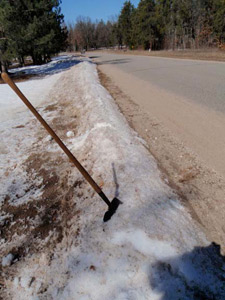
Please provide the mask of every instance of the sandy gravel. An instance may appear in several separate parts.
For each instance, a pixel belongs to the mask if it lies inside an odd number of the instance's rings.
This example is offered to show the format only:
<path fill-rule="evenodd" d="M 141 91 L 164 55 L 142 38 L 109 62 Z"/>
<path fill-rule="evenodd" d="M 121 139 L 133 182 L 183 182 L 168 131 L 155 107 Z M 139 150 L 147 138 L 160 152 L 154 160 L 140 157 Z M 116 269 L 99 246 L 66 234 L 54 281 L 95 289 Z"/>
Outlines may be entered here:
<path fill-rule="evenodd" d="M 159 165 L 165 176 L 164 180 L 169 181 L 170 185 L 177 190 L 182 200 L 190 210 L 194 218 L 201 224 L 209 239 L 221 245 L 224 253 L 225 251 L 225 200 L 225 179 L 224 181 L 225 170 L 223 162 L 224 154 L 220 149 L 224 149 L 223 145 L 215 149 L 205 148 L 207 144 L 207 139 L 213 139 L 219 143 L 223 143 L 219 136 L 223 136 L 223 129 L 225 125 L 225 119 L 223 115 L 217 114 L 192 103 L 188 103 L 183 99 L 177 98 L 157 89 L 153 86 L 147 85 L 143 82 L 118 70 L 114 67 L 107 65 L 99 65 L 99 73 L 102 83 L 112 95 L 130 124 L 147 143 L 147 147 L 157 160 Z M 202 138 L 200 141 L 195 135 L 196 131 L 201 130 L 201 125 L 198 129 L 194 125 L 196 119 L 206 127 L 205 132 L 202 132 Z M 217 128 L 216 132 L 211 129 L 211 123 Z M 205 156 L 197 153 L 193 149 L 199 149 L 199 153 L 205 153 Z M 151 111 L 146 107 L 151 102 Z M 218 166 L 218 172 L 215 171 L 214 164 Z M 185 123 L 187 113 L 190 118 Z M 208 155 L 212 156 L 209 162 Z M 183 122 L 183 127 L 179 126 Z"/>

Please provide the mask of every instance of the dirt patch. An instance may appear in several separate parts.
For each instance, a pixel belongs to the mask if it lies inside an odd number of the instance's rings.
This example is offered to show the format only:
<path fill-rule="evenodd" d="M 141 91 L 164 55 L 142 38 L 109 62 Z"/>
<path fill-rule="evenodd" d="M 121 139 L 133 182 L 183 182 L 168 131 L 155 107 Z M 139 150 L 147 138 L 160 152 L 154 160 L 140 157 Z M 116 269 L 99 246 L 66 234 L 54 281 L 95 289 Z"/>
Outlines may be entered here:
<path fill-rule="evenodd" d="M 225 197 L 225 181 L 214 172 L 206 167 L 198 160 L 194 154 L 183 145 L 156 119 L 147 114 L 113 83 L 111 79 L 104 74 L 99 69 L 99 76 L 102 84 L 109 92 L 115 100 L 130 125 L 147 143 L 146 147 L 155 158 L 162 173 L 163 180 L 176 190 L 182 201 L 189 210 L 195 220 L 201 224 L 209 240 L 221 245 L 222 251 L 225 254 L 225 205 L 224 201 Z"/>
<path fill-rule="evenodd" d="M 13 256 L 13 260 L 11 265 L 3 268 L 0 261 L 0 293 L 4 299 L 8 299 L 5 285 L 5 281 L 10 278 L 14 278 L 17 271 L 17 263 L 36 253 L 48 253 L 49 260 L 53 255 L 55 248 L 69 232 L 72 225 L 70 221 L 73 219 L 77 222 L 77 230 L 73 232 L 73 240 L 75 244 L 80 233 L 79 222 L 81 211 L 77 208 L 76 201 L 79 197 L 79 191 L 83 188 L 84 180 L 74 180 L 73 172 L 76 172 L 75 168 L 71 168 L 71 164 L 65 155 L 61 152 L 60 148 L 54 150 L 55 143 L 51 140 L 46 140 L 47 134 L 45 130 L 38 126 L 32 129 L 36 139 L 31 148 L 26 151 L 31 154 L 21 163 L 20 167 L 25 171 L 26 177 L 26 186 L 25 194 L 31 194 L 31 198 L 20 205 L 13 205 L 13 197 L 18 200 L 24 196 L 17 193 L 16 189 L 19 184 L 9 182 L 9 188 L 7 193 L 4 198 L 4 202 L 1 208 L 1 213 L 6 216 L 1 223 L 1 238 L 4 242 L 5 246 L 0 248 L 0 257 L 7 256 L 10 252 Z M 74 104 L 61 98 L 59 102 L 41 108 L 47 113 L 51 120 L 49 123 L 55 130 L 65 141 L 67 131 L 72 129 L 75 134 L 79 118 L 79 113 L 74 106 Z M 42 192 L 39 196 L 35 197 L 35 190 L 41 190 Z M 24 128 L 22 124 L 14 128 Z M 53 151 L 51 151 L 51 142 Z"/>
<path fill-rule="evenodd" d="M 55 104 L 51 104 L 47 106 L 46 107 L 44 110 L 45 111 L 53 111 L 57 110 L 57 105 Z"/>

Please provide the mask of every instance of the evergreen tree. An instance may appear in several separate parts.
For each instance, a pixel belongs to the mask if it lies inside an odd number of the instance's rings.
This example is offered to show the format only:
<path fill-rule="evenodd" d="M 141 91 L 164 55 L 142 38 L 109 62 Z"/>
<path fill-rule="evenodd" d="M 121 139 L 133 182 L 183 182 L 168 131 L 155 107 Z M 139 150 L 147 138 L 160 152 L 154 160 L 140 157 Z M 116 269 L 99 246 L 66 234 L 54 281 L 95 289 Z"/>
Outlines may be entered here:
<path fill-rule="evenodd" d="M 86 48 L 95 47 L 105 47 L 118 45 L 121 47 L 124 45 L 131 47 L 156 50 L 161 49 L 197 49 L 201 47 L 210 47 L 218 45 L 223 49 L 225 41 L 225 0 L 140 0 L 136 10 L 130 1 L 125 1 L 117 21 L 105 23 L 103 21 L 92 23 L 90 19 L 83 18 L 81 23 L 79 19 L 77 23 L 72 29 L 70 26 L 70 43 L 77 46 L 85 45 Z"/>
<path fill-rule="evenodd" d="M 0 3 L 0 67 L 1 71 L 7 71 L 8 66 L 11 59 L 15 54 L 14 47 L 13 43 L 14 44 L 13 40 L 9 40 L 7 37 L 7 34 L 5 28 L 5 11 L 8 11 L 10 7 L 8 1 L 6 1 L 2 0 Z"/>
<path fill-rule="evenodd" d="M 138 43 L 142 45 L 145 49 L 154 49 L 158 47 L 156 45 L 159 37 L 159 33 L 157 27 L 155 9 L 155 4 L 154 0 L 141 0 L 138 6 L 137 11 L 135 15 L 135 20 L 136 18 L 135 24 L 137 35 Z"/>
<path fill-rule="evenodd" d="M 3 49 L 1 57 L 1 61 L 4 61 L 5 53 L 11 53 L 11 56 L 16 57 L 23 63 L 24 61 L 24 56 L 30 55 L 32 57 L 34 64 L 40 64 L 47 61 L 51 55 L 60 51 L 65 45 L 67 34 L 63 26 L 63 16 L 60 11 L 60 6 L 61 1 L 57 0 L 34 0 L 36 1 L 28 0 L 0 0 L 0 15 L 2 30 L 6 39 L 6 50 Z"/>
<path fill-rule="evenodd" d="M 213 28 L 214 31 L 217 39 L 218 39 L 219 45 L 224 44 L 225 44 L 225 0 L 215 0 L 214 3 L 213 9 L 214 9 Z"/>
<path fill-rule="evenodd" d="M 127 46 L 132 47 L 132 29 L 133 31 L 132 24 L 132 18 L 134 14 L 135 9 L 133 5 L 132 5 L 130 1 L 126 1 L 121 11 L 118 21 L 118 37 L 120 41 L 121 45 L 123 43 Z"/>
<path fill-rule="evenodd" d="M 65 30 L 62 26 L 63 22 L 63 16 L 60 11 L 60 1 L 56 0 L 40 0 L 36 1 L 24 0 L 25 5 L 26 3 L 24 12 L 27 16 L 27 20 L 28 22 L 25 33 L 27 48 L 35 64 L 40 64 L 49 60 L 51 55 L 59 52 L 65 46 L 65 42 L 67 37 Z"/>
<path fill-rule="evenodd" d="M 116 23 L 117 25 L 116 21 L 112 20 L 110 22 L 109 20 L 106 24 L 108 32 L 108 46 L 110 47 L 115 46 L 117 42 L 116 33 Z"/>

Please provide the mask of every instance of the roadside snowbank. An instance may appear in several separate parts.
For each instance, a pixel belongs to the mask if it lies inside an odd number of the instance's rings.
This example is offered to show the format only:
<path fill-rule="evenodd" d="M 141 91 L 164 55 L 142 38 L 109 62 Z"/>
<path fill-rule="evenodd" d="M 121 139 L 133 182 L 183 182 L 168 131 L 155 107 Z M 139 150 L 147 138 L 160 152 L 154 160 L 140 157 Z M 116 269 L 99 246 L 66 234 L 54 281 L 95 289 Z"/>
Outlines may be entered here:
<path fill-rule="evenodd" d="M 18 83 L 18 86 L 32 103 L 35 106 L 39 105 L 45 101 L 52 87 L 57 81 L 61 76 L 60 74 L 57 74 L 41 79 L 36 79 L 24 82 Z M 23 103 L 15 93 L 6 85 L 2 84 L 0 87 L 1 95 L 0 99 L 1 121 L 4 121 L 13 118 L 16 113 L 20 113 L 28 110 Z"/>
<path fill-rule="evenodd" d="M 66 70 L 79 63 L 80 61 L 75 57 L 61 56 L 54 59 L 49 63 L 42 66 L 33 66 L 14 69 L 9 70 L 12 73 L 18 73 L 22 72 L 26 74 L 41 75 L 49 75 L 43 78 L 30 80 L 25 82 L 21 82 L 17 84 L 18 86 L 32 103 L 35 106 L 42 104 L 46 99 L 54 85 L 61 76 L 61 72 Z M 19 98 L 15 94 L 7 85 L 1 85 L 0 89 L 1 93 L 0 101 L 1 121 L 6 120 L 13 117 L 14 113 L 23 112 L 27 110 L 27 109 Z"/>
<path fill-rule="evenodd" d="M 154 159 L 145 148 L 144 142 L 131 130 L 107 91 L 100 85 L 95 64 L 86 61 L 65 72 L 53 76 L 60 76 L 51 91 L 52 99 L 68 99 L 80 112 L 81 120 L 75 136 L 69 136 L 68 145 L 72 151 L 102 186 L 105 193 L 112 199 L 115 195 L 123 202 L 118 211 L 108 223 L 103 223 L 102 218 L 107 208 L 97 195 L 93 195 L 91 190 L 87 185 L 81 186 L 76 202 L 76 210 L 81 211 L 80 219 L 73 217 L 67 221 L 70 225 L 62 241 L 51 256 L 49 253 L 35 254 L 18 263 L 18 273 L 9 286 L 14 299 L 44 299 L 65 300 L 80 299 L 84 300 L 167 299 L 194 299 L 198 296 L 207 297 L 215 296 L 219 299 L 224 299 L 225 293 L 222 278 L 224 271 L 221 260 L 217 257 L 217 253 L 206 239 L 202 231 L 179 201 L 177 196 L 163 181 Z M 76 173 L 76 180 L 82 179 L 80 175 Z M 79 236 L 75 234 L 79 226 Z M 45 80 L 52 80 L 50 76 Z"/>

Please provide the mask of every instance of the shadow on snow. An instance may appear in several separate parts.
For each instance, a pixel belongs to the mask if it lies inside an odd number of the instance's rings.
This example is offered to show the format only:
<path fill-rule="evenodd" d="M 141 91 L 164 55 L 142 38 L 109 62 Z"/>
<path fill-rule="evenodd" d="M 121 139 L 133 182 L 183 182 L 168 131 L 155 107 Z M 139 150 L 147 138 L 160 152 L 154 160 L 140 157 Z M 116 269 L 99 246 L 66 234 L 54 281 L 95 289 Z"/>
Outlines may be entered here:
<path fill-rule="evenodd" d="M 24 68 L 13 69 L 9 71 L 13 73 L 15 74 L 20 73 L 28 75 L 52 75 L 69 69 L 75 65 L 79 64 L 81 61 L 78 57 L 74 56 L 70 56 L 64 55 L 53 58 L 51 62 L 43 65 L 23 67 Z"/>
<path fill-rule="evenodd" d="M 192 251 L 184 253 L 182 256 L 173 258 L 165 262 L 159 261 L 150 267 L 149 281 L 153 290 L 162 293 L 162 300 L 175 300 L 182 299 L 191 300 L 189 299 L 198 300 L 214 300 L 225 299 L 225 258 L 220 253 L 220 246 L 212 242 L 208 247 L 195 247 Z"/>

